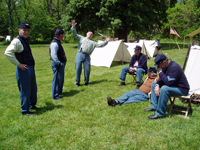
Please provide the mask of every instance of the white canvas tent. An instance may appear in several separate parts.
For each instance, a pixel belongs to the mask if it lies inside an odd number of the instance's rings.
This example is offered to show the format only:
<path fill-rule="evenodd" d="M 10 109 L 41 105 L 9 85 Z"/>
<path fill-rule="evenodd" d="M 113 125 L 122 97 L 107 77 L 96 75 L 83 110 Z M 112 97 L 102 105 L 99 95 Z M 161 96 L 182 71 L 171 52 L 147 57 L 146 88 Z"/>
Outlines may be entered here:
<path fill-rule="evenodd" d="M 153 57 L 157 54 L 162 54 L 162 52 L 160 49 L 157 53 L 157 49 L 156 46 L 158 46 L 156 41 L 154 40 L 139 40 L 139 43 L 125 43 L 125 46 L 126 44 L 128 50 L 131 55 L 131 57 L 134 53 L 134 49 L 136 46 L 137 45 L 141 46 L 142 48 L 141 52 L 147 56 L 147 58 L 149 58 Z"/>
<path fill-rule="evenodd" d="M 137 44 L 138 45 L 142 47 L 143 45 L 143 40 L 140 40 L 139 43 L 124 43 L 126 46 L 131 56 L 134 55 L 134 50 Z"/>
<path fill-rule="evenodd" d="M 158 54 L 162 54 L 162 52 L 160 49 L 158 52 L 156 46 L 158 46 L 156 41 L 154 40 L 143 40 L 143 42 L 142 51 L 140 51 L 148 57 L 146 58 L 150 58 L 153 57 Z"/>
<path fill-rule="evenodd" d="M 6 41 L 11 41 L 11 36 L 9 35 L 6 36 Z"/>
<path fill-rule="evenodd" d="M 171 106 L 169 114 L 172 114 L 172 111 L 175 111 L 185 113 L 185 114 L 184 118 L 189 119 L 188 114 L 191 109 L 192 111 L 191 102 L 192 98 L 192 94 L 199 94 L 200 96 L 200 82 L 199 77 L 200 69 L 199 71 L 200 55 L 200 46 L 193 46 L 188 50 L 189 53 L 189 58 L 187 53 L 184 65 L 185 67 L 185 63 L 187 62 L 186 67 L 184 72 L 189 83 L 190 87 L 189 94 L 188 96 L 182 96 L 177 98 L 182 98 L 180 99 L 185 100 L 188 102 L 188 106 L 187 107 L 179 106 L 175 105 L 174 103 L 176 99 L 175 99 L 176 97 L 173 98 L 172 101 L 170 97 L 171 105 Z M 181 116 L 183 115 L 178 115 Z M 184 69 L 184 67 L 182 68 Z M 199 101 L 198 99 L 197 101 Z"/>
<path fill-rule="evenodd" d="M 131 59 L 131 56 L 122 40 L 117 40 L 119 41 L 110 41 L 106 46 L 98 48 L 96 47 L 92 53 L 91 56 L 91 65 L 96 66 L 104 66 L 110 68 L 113 61 L 128 61 L 128 63 Z M 102 41 L 97 41 L 100 42 Z"/>
<path fill-rule="evenodd" d="M 187 62 L 187 64 L 185 70 L 185 74 L 189 83 L 190 87 L 190 89 L 189 93 L 191 94 L 195 93 L 196 94 L 200 94 L 200 82 L 199 77 L 200 71 L 199 67 L 200 61 L 200 46 L 192 46 L 190 50 L 189 56 Z"/>

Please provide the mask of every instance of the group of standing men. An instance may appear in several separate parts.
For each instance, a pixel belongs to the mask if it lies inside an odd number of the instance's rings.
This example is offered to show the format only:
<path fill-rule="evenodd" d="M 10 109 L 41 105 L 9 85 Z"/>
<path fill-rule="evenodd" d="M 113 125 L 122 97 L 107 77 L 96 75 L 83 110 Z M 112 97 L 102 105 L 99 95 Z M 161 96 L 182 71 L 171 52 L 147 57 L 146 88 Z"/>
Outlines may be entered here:
<path fill-rule="evenodd" d="M 120 86 L 125 84 L 126 73 L 136 72 L 137 80 L 137 90 L 125 93 L 123 96 L 117 99 L 113 99 L 108 96 L 107 99 L 108 105 L 111 106 L 120 105 L 124 103 L 129 103 L 143 101 L 148 99 L 148 94 L 151 90 L 151 106 L 149 109 L 145 109 L 145 111 L 156 111 L 154 115 L 149 116 L 150 119 L 154 119 L 161 118 L 165 116 L 166 108 L 169 97 L 174 96 L 178 96 L 187 95 L 189 90 L 189 85 L 184 73 L 182 69 L 176 62 L 169 60 L 166 56 L 162 54 L 157 56 L 154 61 L 157 68 L 153 67 L 147 68 L 147 60 L 145 55 L 141 53 L 141 47 L 136 45 L 135 51 L 135 55 L 133 55 L 129 67 L 123 67 L 120 77 L 121 81 Z M 28 109 L 37 109 L 36 105 L 37 103 L 37 86 L 35 72 L 35 63 L 34 59 L 32 55 L 31 49 L 27 41 L 29 34 L 30 26 L 27 22 L 22 22 L 19 27 L 19 35 L 11 43 L 7 48 L 5 52 L 6 57 L 8 58 L 10 62 L 16 65 L 16 77 L 18 86 L 20 93 L 21 107 L 21 111 L 23 115 L 33 115 Z M 52 59 L 51 65 L 53 73 L 52 90 L 52 99 L 57 100 L 61 99 L 59 95 L 63 95 L 63 88 L 65 67 L 67 60 L 64 50 L 61 43 L 64 37 L 64 31 L 61 29 L 56 29 L 55 36 L 51 43 L 49 47 L 51 61 Z M 100 44 L 91 40 L 94 31 L 90 30 L 88 31 L 86 37 L 77 34 L 75 26 L 77 24 L 74 19 L 72 22 L 72 28 L 71 28 L 73 36 L 78 40 L 78 50 L 75 61 L 76 77 L 76 87 L 80 86 L 80 79 L 82 68 L 82 64 L 84 65 L 85 85 L 90 86 L 89 82 L 90 70 L 90 55 L 95 47 L 101 47 L 106 45 L 110 41 L 110 37 L 107 37 L 105 41 Z M 143 85 L 140 87 L 141 78 L 143 73 L 149 73 Z M 159 74 L 159 79 L 157 76 L 157 70 Z"/>
<path fill-rule="evenodd" d="M 19 35 L 15 38 L 7 48 L 5 54 L 9 61 L 15 65 L 16 65 L 16 74 L 17 82 L 20 94 L 21 106 L 21 113 L 24 115 L 34 115 L 28 109 L 37 109 L 36 105 L 37 103 L 37 86 L 35 72 L 35 62 L 32 54 L 31 49 L 27 41 L 29 34 L 30 30 L 30 26 L 27 22 L 22 22 L 19 27 L 18 32 L 19 30 Z M 52 88 L 52 99 L 57 100 L 61 99 L 60 95 L 64 95 L 63 91 L 64 77 L 65 67 L 67 60 L 64 50 L 61 44 L 65 34 L 62 29 L 56 29 L 55 36 L 49 46 L 50 58 L 52 60 L 51 65 L 53 73 Z M 88 31 L 86 37 L 77 34 L 75 26 L 77 24 L 74 19 L 72 22 L 72 32 L 74 36 L 78 41 L 78 51 L 76 57 L 75 63 L 76 73 L 76 87 L 80 85 L 80 79 L 82 68 L 82 62 L 84 65 L 85 85 L 90 86 L 89 82 L 90 70 L 90 56 L 95 47 L 101 47 L 106 45 L 110 41 L 110 37 L 107 37 L 105 42 L 99 44 L 91 40 L 94 31 L 90 30 Z"/>

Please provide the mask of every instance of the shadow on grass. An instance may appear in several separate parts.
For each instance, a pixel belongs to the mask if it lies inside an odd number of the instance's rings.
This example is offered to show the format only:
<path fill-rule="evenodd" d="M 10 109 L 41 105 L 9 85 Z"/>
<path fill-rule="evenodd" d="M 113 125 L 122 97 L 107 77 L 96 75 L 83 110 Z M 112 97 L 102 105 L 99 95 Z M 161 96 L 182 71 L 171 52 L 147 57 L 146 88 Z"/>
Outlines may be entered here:
<path fill-rule="evenodd" d="M 75 95 L 79 93 L 80 92 L 85 91 L 83 90 L 71 90 L 68 92 L 63 92 L 66 94 L 62 96 L 64 97 L 70 97 Z"/>
<path fill-rule="evenodd" d="M 55 104 L 50 102 L 46 102 L 46 106 L 38 108 L 37 110 L 36 108 L 36 113 L 34 114 L 39 115 L 40 115 L 48 111 L 50 111 L 56 108 L 61 108 L 65 106 L 61 105 L 55 105 Z"/>
<path fill-rule="evenodd" d="M 103 80 L 94 81 L 90 82 L 91 86 L 93 84 L 97 84 L 103 82 L 107 81 L 106 82 L 109 80 L 105 79 Z"/>
<path fill-rule="evenodd" d="M 126 65 L 127 65 L 128 68 L 130 63 L 131 62 L 127 62 L 117 61 L 113 61 L 111 65 L 111 67 L 119 66 Z"/>

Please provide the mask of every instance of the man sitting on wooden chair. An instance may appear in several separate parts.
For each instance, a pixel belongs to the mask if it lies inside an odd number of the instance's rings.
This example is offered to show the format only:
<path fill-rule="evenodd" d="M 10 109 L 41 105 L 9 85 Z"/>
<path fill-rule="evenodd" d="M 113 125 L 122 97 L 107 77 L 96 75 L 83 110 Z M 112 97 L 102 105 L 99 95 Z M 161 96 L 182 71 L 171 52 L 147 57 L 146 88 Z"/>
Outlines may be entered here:
<path fill-rule="evenodd" d="M 127 103 L 140 102 L 145 101 L 149 99 L 148 94 L 151 90 L 151 85 L 153 82 L 158 80 L 160 78 L 158 77 L 157 76 L 157 71 L 155 67 L 150 67 L 148 70 L 148 74 L 145 80 L 145 81 L 140 88 L 126 93 L 119 98 L 115 99 L 113 99 L 109 96 L 107 96 L 107 102 L 109 106 L 112 106 L 121 105 L 125 103 Z"/>
<path fill-rule="evenodd" d="M 188 95 L 189 89 L 190 89 L 189 84 L 185 75 L 182 68 L 181 69 L 180 65 L 173 61 L 168 59 L 165 55 L 161 54 L 157 56 L 156 57 L 154 61 L 155 62 L 155 66 L 157 66 L 157 70 L 159 73 L 159 79 L 157 82 L 153 82 L 151 86 L 151 107 L 147 109 L 144 109 L 144 111 L 156 111 L 154 115 L 151 115 L 147 118 L 152 119 L 156 119 L 164 117 L 166 112 L 167 105 L 168 99 L 172 96 L 184 96 Z"/>
<path fill-rule="evenodd" d="M 126 85 L 125 84 L 125 80 L 127 72 L 128 73 L 130 73 L 130 74 L 135 72 L 137 77 L 137 89 L 139 89 L 141 80 L 142 78 L 142 74 L 146 73 L 147 67 L 147 60 L 146 55 L 142 54 L 141 51 L 142 48 L 141 47 L 137 45 L 135 48 L 135 54 L 132 56 L 129 67 L 123 67 L 121 73 L 120 77 L 119 77 L 122 81 L 118 86 Z"/>

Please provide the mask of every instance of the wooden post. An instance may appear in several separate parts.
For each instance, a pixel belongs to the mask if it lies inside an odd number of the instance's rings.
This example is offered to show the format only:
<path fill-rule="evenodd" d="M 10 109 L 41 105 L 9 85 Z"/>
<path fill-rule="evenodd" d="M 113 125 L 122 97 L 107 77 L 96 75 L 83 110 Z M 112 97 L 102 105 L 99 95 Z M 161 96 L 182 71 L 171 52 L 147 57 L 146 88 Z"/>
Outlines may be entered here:
<path fill-rule="evenodd" d="M 180 50 L 179 44 L 178 43 L 176 39 L 176 42 L 179 49 Z"/>
<path fill-rule="evenodd" d="M 171 37 L 171 33 L 169 32 L 170 34 L 169 45 L 169 49 L 170 51 L 170 47 Z M 170 32 L 171 30 L 171 24 L 170 26 Z"/>

